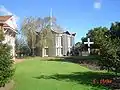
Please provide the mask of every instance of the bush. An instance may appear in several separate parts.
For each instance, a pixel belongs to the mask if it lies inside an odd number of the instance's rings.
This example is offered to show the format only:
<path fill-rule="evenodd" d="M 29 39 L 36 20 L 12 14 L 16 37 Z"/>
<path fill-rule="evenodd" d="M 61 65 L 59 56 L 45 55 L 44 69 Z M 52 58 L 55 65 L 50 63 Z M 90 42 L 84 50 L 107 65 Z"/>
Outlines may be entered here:
<path fill-rule="evenodd" d="M 0 43 L 0 87 L 6 86 L 4 85 L 9 82 L 11 79 L 14 73 L 14 70 L 12 64 L 13 66 L 13 60 L 11 60 L 10 48 L 11 47 L 6 44 L 4 44 Z"/>
<path fill-rule="evenodd" d="M 116 76 L 118 72 L 119 74 L 120 72 L 120 45 L 119 47 L 120 43 L 120 39 L 118 38 L 114 38 L 114 39 L 110 37 L 106 40 L 106 43 L 104 43 L 101 49 L 101 59 L 99 63 L 101 67 L 102 65 L 102 69 L 108 69 L 106 70 L 111 71 L 115 72 Z"/>

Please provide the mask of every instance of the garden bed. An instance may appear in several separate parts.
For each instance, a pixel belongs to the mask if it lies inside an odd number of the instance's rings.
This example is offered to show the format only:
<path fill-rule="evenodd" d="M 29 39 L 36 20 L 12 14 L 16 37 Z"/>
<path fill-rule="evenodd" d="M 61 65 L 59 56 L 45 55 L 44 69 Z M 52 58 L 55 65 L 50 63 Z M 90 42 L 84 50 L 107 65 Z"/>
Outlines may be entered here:
<path fill-rule="evenodd" d="M 1 87 L 0 90 L 12 90 L 12 89 L 14 85 L 14 81 L 13 80 L 11 81 L 4 86 L 6 87 Z"/>

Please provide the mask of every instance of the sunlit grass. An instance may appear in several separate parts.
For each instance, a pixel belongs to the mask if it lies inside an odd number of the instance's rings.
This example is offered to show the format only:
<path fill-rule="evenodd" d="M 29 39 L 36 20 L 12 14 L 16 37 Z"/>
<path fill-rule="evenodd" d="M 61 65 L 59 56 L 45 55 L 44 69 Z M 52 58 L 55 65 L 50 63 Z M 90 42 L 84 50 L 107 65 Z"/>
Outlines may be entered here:
<path fill-rule="evenodd" d="M 34 58 L 30 58 L 24 61 L 25 62 L 17 63 L 16 66 L 15 79 L 14 79 L 16 84 L 15 85 L 14 90 L 108 90 L 105 87 L 93 85 L 92 79 L 93 80 L 96 74 L 97 73 L 91 73 L 93 72 L 89 69 L 85 67 L 83 67 L 78 64 L 76 64 L 68 62 L 52 61 L 47 61 L 43 59 L 48 59 L 46 58 L 41 58 L 38 57 Z"/>

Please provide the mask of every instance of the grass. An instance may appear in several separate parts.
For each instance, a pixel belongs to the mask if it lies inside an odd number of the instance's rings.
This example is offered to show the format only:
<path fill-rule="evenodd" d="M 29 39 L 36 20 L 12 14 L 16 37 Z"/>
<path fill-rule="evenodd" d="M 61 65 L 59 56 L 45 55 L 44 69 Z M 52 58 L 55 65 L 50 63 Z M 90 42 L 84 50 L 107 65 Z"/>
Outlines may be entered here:
<path fill-rule="evenodd" d="M 105 76 L 109 76 L 108 75 L 107 73 L 100 72 L 96 72 L 89 69 L 85 67 L 83 67 L 78 64 L 73 63 L 69 62 L 65 62 L 51 61 L 47 61 L 41 58 L 37 57 L 38 58 L 30 58 L 24 61 L 25 62 L 18 63 L 14 66 L 16 66 L 15 78 L 14 76 L 15 84 L 15 86 L 13 90 L 110 90 L 103 86 L 95 85 L 94 86 L 93 81 L 94 79 L 99 78 L 99 79 Z"/>

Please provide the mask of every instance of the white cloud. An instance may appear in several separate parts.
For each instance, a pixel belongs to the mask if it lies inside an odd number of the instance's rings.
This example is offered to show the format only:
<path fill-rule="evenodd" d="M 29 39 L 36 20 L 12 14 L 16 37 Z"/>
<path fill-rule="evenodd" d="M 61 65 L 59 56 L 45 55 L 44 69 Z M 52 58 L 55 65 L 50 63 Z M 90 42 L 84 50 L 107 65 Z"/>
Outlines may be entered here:
<path fill-rule="evenodd" d="M 101 9 L 101 2 L 98 0 L 96 0 L 94 3 L 94 8 L 97 9 Z"/>
<path fill-rule="evenodd" d="M 13 15 L 13 19 L 16 24 L 20 18 L 11 12 L 2 5 L 0 5 L 0 15 Z"/>

